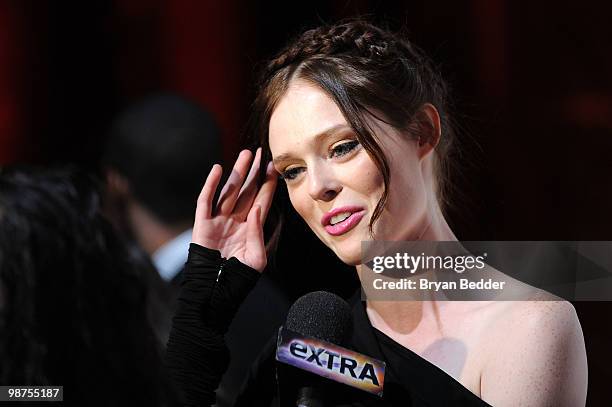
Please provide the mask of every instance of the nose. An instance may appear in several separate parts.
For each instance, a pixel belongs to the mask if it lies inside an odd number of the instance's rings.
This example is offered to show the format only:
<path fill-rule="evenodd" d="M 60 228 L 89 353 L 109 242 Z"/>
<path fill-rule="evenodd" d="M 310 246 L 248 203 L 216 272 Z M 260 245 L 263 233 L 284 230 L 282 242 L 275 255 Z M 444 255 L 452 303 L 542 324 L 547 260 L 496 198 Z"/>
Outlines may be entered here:
<path fill-rule="evenodd" d="M 311 165 L 308 174 L 308 191 L 310 195 L 314 200 L 329 201 L 335 198 L 342 189 L 342 185 L 335 175 L 331 168 L 325 164 L 319 165 Z"/>

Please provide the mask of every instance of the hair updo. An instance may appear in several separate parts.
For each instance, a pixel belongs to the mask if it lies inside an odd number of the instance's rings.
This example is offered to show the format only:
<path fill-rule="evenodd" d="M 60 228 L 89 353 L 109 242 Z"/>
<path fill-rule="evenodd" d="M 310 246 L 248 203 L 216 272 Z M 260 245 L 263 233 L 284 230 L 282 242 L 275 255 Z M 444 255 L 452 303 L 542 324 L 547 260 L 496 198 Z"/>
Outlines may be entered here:
<path fill-rule="evenodd" d="M 355 132 L 357 139 L 369 154 L 381 172 L 384 180 L 384 192 L 375 209 L 369 226 L 371 232 L 374 223 L 380 216 L 388 197 L 390 174 L 387 160 L 377 141 L 377 136 L 368 125 L 366 119 L 369 115 L 385 122 L 398 130 L 420 138 L 422 129 L 429 124 L 419 119 L 417 114 L 425 103 L 430 103 L 438 110 L 441 120 L 441 137 L 435 148 L 434 172 L 436 183 L 436 195 L 443 211 L 448 207 L 447 192 L 449 188 L 450 161 L 449 156 L 453 142 L 454 134 L 448 112 L 450 108 L 448 87 L 429 58 L 419 49 L 401 36 L 361 20 L 352 21 L 308 30 L 287 46 L 264 67 L 258 86 L 258 95 L 254 101 L 251 123 L 253 134 L 259 137 L 265 159 L 271 159 L 268 138 L 269 122 L 273 111 L 293 80 L 300 79 L 313 83 L 330 96 Z"/>

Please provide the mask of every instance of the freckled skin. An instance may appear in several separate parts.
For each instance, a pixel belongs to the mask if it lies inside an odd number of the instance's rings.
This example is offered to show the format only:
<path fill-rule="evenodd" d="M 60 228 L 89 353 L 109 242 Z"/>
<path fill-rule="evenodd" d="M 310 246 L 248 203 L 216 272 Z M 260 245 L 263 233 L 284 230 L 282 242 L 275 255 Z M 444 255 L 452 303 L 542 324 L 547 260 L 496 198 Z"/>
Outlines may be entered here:
<path fill-rule="evenodd" d="M 578 319 L 572 305 L 564 301 L 527 301 L 523 302 L 512 302 L 498 306 L 501 318 L 493 324 L 490 342 L 499 343 L 499 346 L 488 346 L 488 362 L 483 371 L 482 391 L 489 396 L 490 403 L 494 405 L 559 406 L 584 406 L 586 400 L 587 378 L 587 365 L 584 340 Z"/>
<path fill-rule="evenodd" d="M 586 401 L 587 369 L 583 335 L 572 305 L 562 301 L 439 302 L 433 301 L 368 301 L 366 310 L 373 326 L 442 369 L 479 397 L 495 406 L 584 406 Z M 324 92 L 308 82 L 294 80 L 272 114 L 269 126 L 269 143 L 273 158 L 288 154 L 291 158 L 274 164 L 279 173 L 292 169 L 300 169 L 295 179 L 286 181 L 292 205 L 313 231 L 341 260 L 360 269 L 361 241 L 371 239 L 368 228 L 370 218 L 383 191 L 383 179 L 373 161 L 361 146 L 340 157 L 329 156 L 333 148 L 355 138 L 340 110 Z M 374 228 L 374 238 L 378 240 L 421 240 L 444 241 L 457 240 L 443 216 L 435 195 L 432 146 L 422 145 L 409 135 L 401 133 L 381 121 L 372 118 L 370 123 L 388 160 L 391 176 L 388 202 Z M 330 236 L 321 224 L 321 217 L 331 209 L 346 205 L 356 205 L 365 208 L 366 214 L 355 228 L 340 236 Z M 426 111 L 434 129 L 439 129 L 439 117 L 434 107 Z M 337 131 L 327 138 L 314 138 L 318 134 L 334 126 Z M 517 281 L 518 289 L 530 288 Z"/>

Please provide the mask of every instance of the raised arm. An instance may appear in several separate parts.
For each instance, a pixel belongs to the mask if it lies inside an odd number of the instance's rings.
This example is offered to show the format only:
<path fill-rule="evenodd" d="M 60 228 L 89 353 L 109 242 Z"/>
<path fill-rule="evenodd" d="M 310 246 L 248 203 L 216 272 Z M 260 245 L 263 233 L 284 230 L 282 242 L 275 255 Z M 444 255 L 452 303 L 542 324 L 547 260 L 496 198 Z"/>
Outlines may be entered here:
<path fill-rule="evenodd" d="M 261 152 L 258 148 L 253 160 L 252 153 L 246 150 L 241 152 L 227 181 L 220 194 L 218 202 L 214 204 L 213 199 L 222 175 L 222 168 L 217 164 L 211 169 L 198 200 L 191 245 L 176 313 L 174 317 L 167 348 L 166 364 L 176 386 L 189 406 L 207 406 L 215 403 L 215 391 L 229 363 L 229 355 L 224 339 L 224 335 L 239 306 L 252 288 L 266 265 L 266 254 L 262 226 L 270 206 L 276 185 L 277 174 L 270 164 L 267 169 L 265 182 L 258 189 L 256 177 L 260 164 Z"/>

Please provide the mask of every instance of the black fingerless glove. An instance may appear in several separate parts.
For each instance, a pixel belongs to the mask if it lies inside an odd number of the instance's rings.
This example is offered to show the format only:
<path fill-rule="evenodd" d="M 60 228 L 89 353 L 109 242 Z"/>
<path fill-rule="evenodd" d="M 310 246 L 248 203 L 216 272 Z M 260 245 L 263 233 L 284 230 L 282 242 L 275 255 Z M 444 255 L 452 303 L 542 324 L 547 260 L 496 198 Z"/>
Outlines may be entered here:
<path fill-rule="evenodd" d="M 180 294 L 167 346 L 166 364 L 174 382 L 188 406 L 209 406 L 215 404 L 215 391 L 229 363 L 229 352 L 225 343 L 224 336 L 239 307 L 258 280 L 260 273 L 233 257 L 229 259 L 221 257 L 220 252 L 191 243 L 189 250 L 189 256 L 184 271 Z"/>

